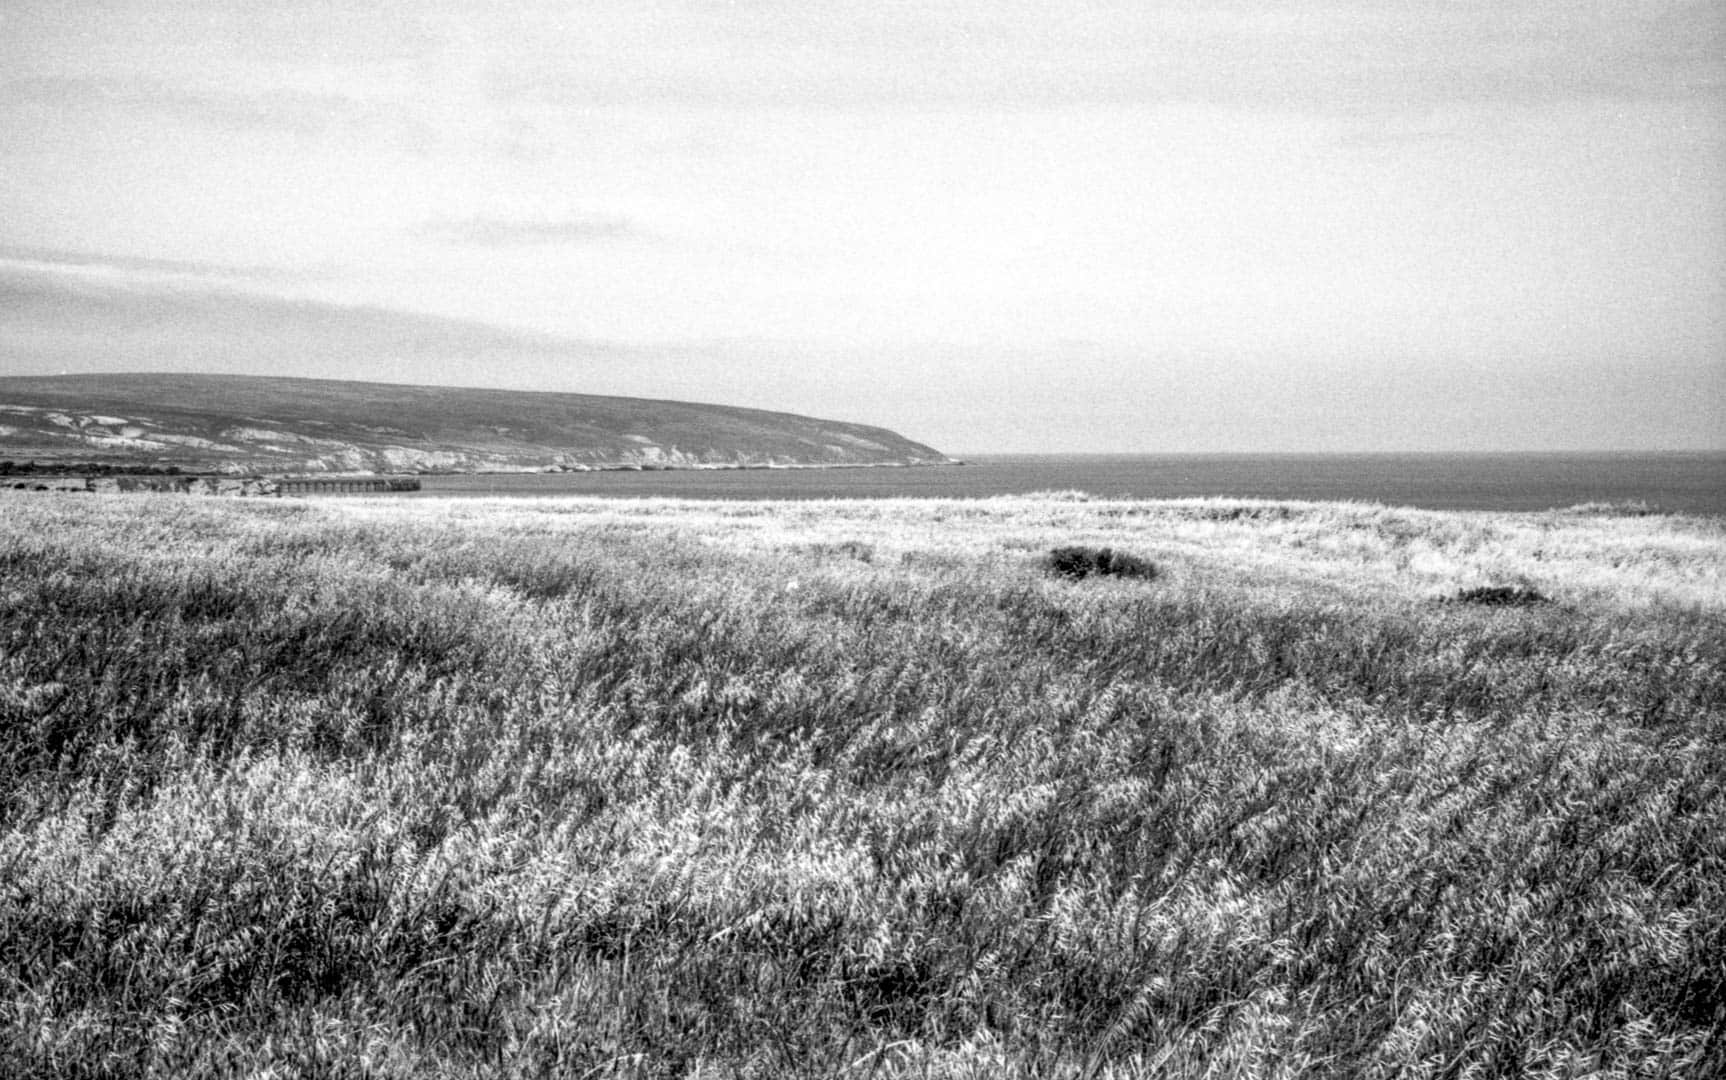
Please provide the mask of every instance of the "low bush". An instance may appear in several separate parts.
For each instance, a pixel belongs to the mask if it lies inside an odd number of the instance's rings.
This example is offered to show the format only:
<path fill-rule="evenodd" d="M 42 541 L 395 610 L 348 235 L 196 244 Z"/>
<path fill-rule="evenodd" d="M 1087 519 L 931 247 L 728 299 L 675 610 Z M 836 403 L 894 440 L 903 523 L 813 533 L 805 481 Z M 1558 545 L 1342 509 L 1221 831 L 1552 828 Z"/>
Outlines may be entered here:
<path fill-rule="evenodd" d="M 805 550 L 816 557 L 842 560 L 847 559 L 867 563 L 874 562 L 877 554 L 875 545 L 855 539 L 836 543 L 828 542 L 809 544 Z"/>
<path fill-rule="evenodd" d="M 1549 599 L 1533 588 L 1522 586 L 1481 586 L 1462 590 L 1455 595 L 1454 602 L 1497 607 L 1523 607 L 1549 603 Z"/>
<path fill-rule="evenodd" d="M 1157 566 L 1148 559 L 1107 547 L 1066 546 L 1052 549 L 1048 558 L 1048 567 L 1052 572 L 1068 578 L 1081 579 L 1093 576 L 1111 576 L 1145 580 L 1152 580 L 1160 574 Z"/>

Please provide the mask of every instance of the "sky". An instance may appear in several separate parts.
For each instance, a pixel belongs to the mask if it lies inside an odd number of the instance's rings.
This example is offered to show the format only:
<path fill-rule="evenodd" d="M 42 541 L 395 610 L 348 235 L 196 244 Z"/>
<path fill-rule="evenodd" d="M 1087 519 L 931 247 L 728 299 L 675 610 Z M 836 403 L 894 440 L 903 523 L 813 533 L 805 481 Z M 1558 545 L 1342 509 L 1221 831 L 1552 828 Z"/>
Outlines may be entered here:
<path fill-rule="evenodd" d="M 882 425 L 951 453 L 1052 452 L 1726 449 L 1726 6 L 1710 0 L 1185 0 L 1114 2 L 772 0 L 557 3 L 4 0 L 0 14 L 0 374 L 141 370 L 214 371 L 602 393 L 747 405 Z"/>

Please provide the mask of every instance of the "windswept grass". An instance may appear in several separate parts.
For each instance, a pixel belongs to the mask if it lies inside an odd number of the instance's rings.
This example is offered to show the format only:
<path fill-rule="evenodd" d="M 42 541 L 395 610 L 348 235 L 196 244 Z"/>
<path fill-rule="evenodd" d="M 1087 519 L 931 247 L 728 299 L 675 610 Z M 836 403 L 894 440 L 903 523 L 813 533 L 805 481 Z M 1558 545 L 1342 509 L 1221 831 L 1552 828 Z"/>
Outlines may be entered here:
<path fill-rule="evenodd" d="M 1684 517 L 1436 514 L 1358 506 L 1029 499 L 769 505 L 599 501 L 226 503 L 124 496 L 63 500 L 0 494 L 0 1074 L 11 1076 L 1707 1076 L 1726 1068 L 1726 527 Z M 1044 560 L 1058 546 L 1127 549 L 1158 565 L 1155 583 L 1051 577 Z M 1533 589 L 1553 602 L 1529 606 L 1435 603 L 1476 589 Z"/>

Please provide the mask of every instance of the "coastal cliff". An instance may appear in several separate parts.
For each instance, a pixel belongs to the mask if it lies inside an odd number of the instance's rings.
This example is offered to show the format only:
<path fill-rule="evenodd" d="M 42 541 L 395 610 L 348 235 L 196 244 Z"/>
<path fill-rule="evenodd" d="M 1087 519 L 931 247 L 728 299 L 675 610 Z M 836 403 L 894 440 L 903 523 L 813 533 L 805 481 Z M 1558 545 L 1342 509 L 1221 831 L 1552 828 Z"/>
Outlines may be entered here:
<path fill-rule="evenodd" d="M 897 466 L 953 463 L 939 451 L 882 428 L 791 414 L 726 406 L 591 395 L 227 375 L 120 374 L 106 375 L 0 377 L 0 460 L 52 467 L 175 467 L 187 472 L 237 474 L 305 474 L 511 472 L 610 469 Z"/>

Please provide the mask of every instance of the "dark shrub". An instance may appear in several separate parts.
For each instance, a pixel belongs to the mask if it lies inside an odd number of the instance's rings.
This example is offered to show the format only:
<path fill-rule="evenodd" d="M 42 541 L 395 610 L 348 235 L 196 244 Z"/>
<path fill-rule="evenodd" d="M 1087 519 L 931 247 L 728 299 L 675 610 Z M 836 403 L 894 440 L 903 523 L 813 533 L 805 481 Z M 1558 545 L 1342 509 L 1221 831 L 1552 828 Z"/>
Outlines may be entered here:
<path fill-rule="evenodd" d="M 1129 553 L 1117 551 L 1107 547 L 1067 546 L 1053 549 L 1048 556 L 1047 565 L 1051 572 L 1074 579 L 1081 579 L 1095 575 L 1112 576 L 1150 580 L 1158 576 L 1158 568 L 1151 561 Z"/>
<path fill-rule="evenodd" d="M 809 545 L 806 550 L 819 557 L 848 559 L 871 564 L 875 559 L 877 553 L 873 544 L 857 540 L 847 540 L 839 543 L 817 543 Z"/>
<path fill-rule="evenodd" d="M 1532 606 L 1549 602 L 1545 596 L 1532 588 L 1520 586 L 1482 586 L 1462 590 L 1452 599 L 1456 602 L 1487 606 Z"/>

